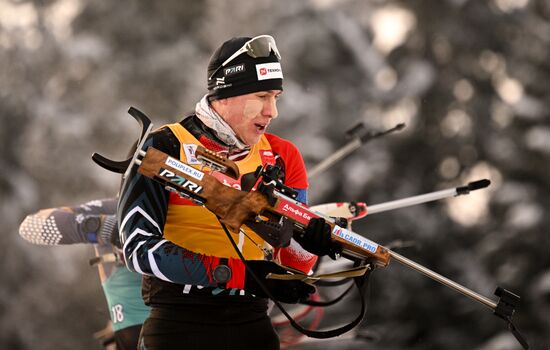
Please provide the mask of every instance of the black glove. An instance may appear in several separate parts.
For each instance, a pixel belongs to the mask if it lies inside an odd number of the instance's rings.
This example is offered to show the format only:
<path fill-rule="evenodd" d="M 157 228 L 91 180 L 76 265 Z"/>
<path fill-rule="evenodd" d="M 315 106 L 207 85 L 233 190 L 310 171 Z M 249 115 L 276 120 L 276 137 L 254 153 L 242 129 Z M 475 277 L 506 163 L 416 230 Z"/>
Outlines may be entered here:
<path fill-rule="evenodd" d="M 253 273 L 268 290 L 276 300 L 286 303 L 296 303 L 303 300 L 307 300 L 310 294 L 315 293 L 315 287 L 304 282 L 295 280 L 289 281 L 285 280 L 265 279 L 269 273 L 280 274 L 287 274 L 286 270 L 282 267 L 273 262 L 257 260 L 248 260 L 246 263 Z M 268 297 L 256 280 L 247 269 L 245 276 L 245 283 L 244 290 L 258 297 L 266 298 Z"/>
<path fill-rule="evenodd" d="M 319 256 L 329 255 L 334 261 L 339 253 L 340 254 L 342 250 L 341 246 L 338 242 L 331 239 L 331 227 L 327 224 L 323 218 L 312 218 L 304 231 L 293 236 L 294 238 L 303 248 L 312 253 Z"/>

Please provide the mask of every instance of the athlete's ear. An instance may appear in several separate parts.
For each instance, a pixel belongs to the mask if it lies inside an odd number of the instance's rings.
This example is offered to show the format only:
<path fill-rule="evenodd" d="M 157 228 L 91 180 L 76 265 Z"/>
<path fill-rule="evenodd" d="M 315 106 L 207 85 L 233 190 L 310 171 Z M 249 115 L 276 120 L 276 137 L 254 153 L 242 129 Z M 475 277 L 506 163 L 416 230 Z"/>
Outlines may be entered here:
<path fill-rule="evenodd" d="M 229 102 L 229 98 L 221 98 L 223 99 L 219 99 L 211 101 L 211 105 L 214 106 L 217 104 L 220 105 L 224 105 L 224 106 L 228 104 Z"/>
<path fill-rule="evenodd" d="M 228 99 L 220 99 L 212 101 L 211 102 L 211 106 L 217 113 L 223 117 L 223 115 L 224 115 L 228 105 L 229 104 Z"/>

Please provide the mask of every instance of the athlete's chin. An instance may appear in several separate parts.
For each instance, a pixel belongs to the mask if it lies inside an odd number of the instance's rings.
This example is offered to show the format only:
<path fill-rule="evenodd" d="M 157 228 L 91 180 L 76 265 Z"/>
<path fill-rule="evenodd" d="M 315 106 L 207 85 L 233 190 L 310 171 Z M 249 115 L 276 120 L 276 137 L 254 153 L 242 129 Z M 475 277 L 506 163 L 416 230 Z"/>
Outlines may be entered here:
<path fill-rule="evenodd" d="M 249 135 L 244 139 L 245 143 L 250 146 L 252 146 L 258 143 L 260 140 L 263 133 L 258 133 L 260 134 Z"/>

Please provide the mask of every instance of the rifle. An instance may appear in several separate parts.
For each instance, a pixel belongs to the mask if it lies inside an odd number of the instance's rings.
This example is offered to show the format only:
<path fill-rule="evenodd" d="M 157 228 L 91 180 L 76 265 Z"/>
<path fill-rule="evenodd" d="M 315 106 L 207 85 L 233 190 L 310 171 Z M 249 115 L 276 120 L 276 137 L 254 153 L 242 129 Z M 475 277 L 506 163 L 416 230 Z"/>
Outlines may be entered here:
<path fill-rule="evenodd" d="M 217 216 L 222 224 L 237 233 L 243 225 L 248 226 L 267 242 L 276 247 L 287 246 L 294 233 L 303 231 L 311 219 L 322 217 L 331 227 L 333 241 L 337 241 L 342 247 L 342 256 L 356 262 L 367 261 L 371 267 L 386 267 L 392 259 L 490 308 L 495 315 L 505 320 L 514 336 L 524 348 L 528 350 L 528 344 L 511 321 L 520 297 L 498 286 L 494 294 L 500 299 L 496 302 L 429 269 L 363 236 L 345 228 L 345 223 L 341 223 L 338 219 L 324 215 L 295 200 L 295 192 L 279 181 L 277 165 L 260 166 L 255 173 L 256 180 L 253 187 L 257 190 L 245 192 L 224 185 L 212 175 L 216 171 L 227 177 L 239 178 L 238 167 L 233 162 L 198 146 L 194 156 L 203 163 L 203 169 L 197 169 L 152 147 L 145 150 L 140 145 L 132 158 L 123 162 L 112 162 L 119 164 L 130 162 L 126 174 L 136 165 L 138 172 L 162 184 L 166 189 L 205 207 Z M 298 279 L 313 283 L 318 279 L 297 272 L 293 275 L 267 276 L 273 278 Z M 147 132 L 141 134 L 141 145 L 143 145 Z M 99 156 L 93 159 L 103 167 L 108 167 L 98 162 Z M 115 169 L 123 173 L 122 166 Z"/>
<path fill-rule="evenodd" d="M 520 298 L 508 290 L 498 287 L 494 293 L 500 299 L 496 302 L 461 285 L 365 237 L 338 225 L 337 220 L 313 210 L 280 192 L 285 186 L 271 176 L 273 166 L 269 165 L 259 171 L 257 191 L 244 192 L 224 185 L 212 176 L 171 157 L 150 146 L 147 151 L 140 153 L 143 158 L 137 161 L 139 165 L 138 172 L 161 183 L 168 189 L 205 207 L 215 214 L 232 232 L 238 232 L 242 225 L 250 226 L 254 231 L 255 224 L 268 222 L 275 224 L 288 220 L 293 224 L 293 231 L 303 231 L 311 219 L 321 217 L 325 219 L 332 229 L 332 239 L 342 245 L 342 256 L 352 260 L 369 260 L 377 267 L 386 267 L 392 259 L 490 308 L 495 314 L 507 321 L 512 330 L 516 330 L 510 320 L 515 311 L 516 305 Z M 225 171 L 227 159 L 219 157 L 199 146 L 196 152 L 197 159 L 203 159 L 218 169 Z M 255 230 L 261 237 L 277 246 L 284 246 L 289 242 L 290 236 L 274 238 L 271 233 L 266 235 L 262 230 Z M 309 280 L 308 276 L 297 273 L 295 275 L 271 276 L 277 278 Z M 518 332 L 513 332 L 525 349 L 527 344 Z"/>

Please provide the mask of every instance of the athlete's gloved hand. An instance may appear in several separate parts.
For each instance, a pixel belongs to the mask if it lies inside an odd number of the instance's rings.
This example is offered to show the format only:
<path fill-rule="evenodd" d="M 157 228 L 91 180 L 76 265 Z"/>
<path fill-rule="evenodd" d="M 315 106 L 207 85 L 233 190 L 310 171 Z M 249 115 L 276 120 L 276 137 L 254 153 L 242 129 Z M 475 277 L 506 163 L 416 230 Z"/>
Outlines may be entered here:
<path fill-rule="evenodd" d="M 340 254 L 342 249 L 339 243 L 331 239 L 331 227 L 327 224 L 323 218 L 312 218 L 304 231 L 293 236 L 293 237 L 303 248 L 310 252 L 319 256 L 329 255 L 334 261 L 339 253 Z"/>
<path fill-rule="evenodd" d="M 307 300 L 310 295 L 315 292 L 315 287 L 304 282 L 295 280 L 291 281 L 270 279 L 265 279 L 269 273 L 280 274 L 285 274 L 286 270 L 276 263 L 268 261 L 252 260 L 248 260 L 247 264 L 254 274 L 267 289 L 276 300 L 286 303 L 296 303 L 302 300 Z M 258 297 L 267 298 L 269 296 L 265 293 L 251 273 L 247 270 L 245 277 L 245 281 L 244 290 Z"/>

